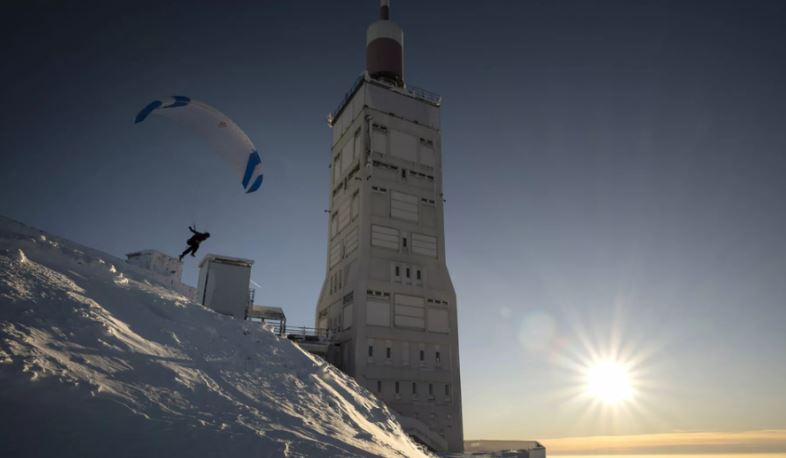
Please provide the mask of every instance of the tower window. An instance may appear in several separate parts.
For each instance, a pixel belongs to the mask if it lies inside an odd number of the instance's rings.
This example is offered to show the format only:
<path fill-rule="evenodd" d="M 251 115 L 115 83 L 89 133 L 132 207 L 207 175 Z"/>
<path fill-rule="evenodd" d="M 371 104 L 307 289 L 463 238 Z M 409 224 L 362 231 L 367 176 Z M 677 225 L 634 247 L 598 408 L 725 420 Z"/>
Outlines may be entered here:
<path fill-rule="evenodd" d="M 400 268 L 399 266 L 395 266 L 395 276 L 400 276 Z"/>
<path fill-rule="evenodd" d="M 440 351 L 436 351 L 435 356 L 436 361 L 439 362 L 440 360 Z"/>
<path fill-rule="evenodd" d="M 420 350 L 419 357 L 420 355 L 420 361 L 424 361 L 424 357 L 425 353 L 424 350 Z"/>
<path fill-rule="evenodd" d="M 400 385 L 398 381 L 396 381 L 395 384 L 395 393 L 398 394 L 399 394 L 400 389 Z"/>
<path fill-rule="evenodd" d="M 369 357 L 373 357 L 373 345 L 369 345 L 368 350 L 368 355 Z"/>
<path fill-rule="evenodd" d="M 377 392 L 381 393 L 382 391 L 382 381 L 378 380 L 377 383 Z"/>
<path fill-rule="evenodd" d="M 407 246 L 407 239 L 408 238 L 404 237 L 402 239 L 402 244 L 405 249 Z"/>
<path fill-rule="evenodd" d="M 421 280 L 421 270 L 417 269 L 419 270 L 416 270 L 416 276 L 417 280 Z"/>
<path fill-rule="evenodd" d="M 391 347 L 387 347 L 386 350 L 386 356 L 389 360 L 391 357 Z"/>
<path fill-rule="evenodd" d="M 450 394 L 450 385 L 446 383 L 444 393 L 445 391 L 445 396 L 449 396 Z"/>
<path fill-rule="evenodd" d="M 406 269 L 406 278 L 410 278 L 410 269 L 408 266 Z"/>
<path fill-rule="evenodd" d="M 429 395 L 433 395 L 433 384 L 431 383 L 429 383 Z"/>
<path fill-rule="evenodd" d="M 417 394 L 417 386 L 416 382 L 412 382 L 412 393 L 413 395 Z"/>

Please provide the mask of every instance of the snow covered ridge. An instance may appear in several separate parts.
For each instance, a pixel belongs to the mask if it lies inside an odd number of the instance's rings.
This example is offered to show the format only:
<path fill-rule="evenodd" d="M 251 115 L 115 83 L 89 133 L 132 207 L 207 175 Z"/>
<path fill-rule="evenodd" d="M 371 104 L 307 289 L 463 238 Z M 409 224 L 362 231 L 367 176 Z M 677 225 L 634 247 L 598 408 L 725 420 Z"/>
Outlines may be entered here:
<path fill-rule="evenodd" d="M 0 456 L 115 457 L 187 456 L 191 457 L 366 456 L 416 457 L 428 456 L 410 440 L 386 406 L 340 371 L 254 324 L 223 317 L 166 288 L 154 275 L 126 264 L 119 259 L 0 217 Z"/>

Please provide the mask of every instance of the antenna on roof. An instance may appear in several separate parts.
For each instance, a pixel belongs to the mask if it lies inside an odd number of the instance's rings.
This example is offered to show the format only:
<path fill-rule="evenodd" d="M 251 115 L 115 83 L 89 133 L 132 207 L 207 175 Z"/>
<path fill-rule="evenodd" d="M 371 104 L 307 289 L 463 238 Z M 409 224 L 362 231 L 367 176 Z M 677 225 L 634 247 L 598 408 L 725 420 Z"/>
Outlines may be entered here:
<path fill-rule="evenodd" d="M 371 24 L 367 30 L 366 67 L 368 73 L 372 78 L 382 80 L 400 87 L 404 86 L 403 73 L 403 34 L 401 28 L 394 22 L 390 20 L 390 0 L 380 0 L 380 19 Z"/>

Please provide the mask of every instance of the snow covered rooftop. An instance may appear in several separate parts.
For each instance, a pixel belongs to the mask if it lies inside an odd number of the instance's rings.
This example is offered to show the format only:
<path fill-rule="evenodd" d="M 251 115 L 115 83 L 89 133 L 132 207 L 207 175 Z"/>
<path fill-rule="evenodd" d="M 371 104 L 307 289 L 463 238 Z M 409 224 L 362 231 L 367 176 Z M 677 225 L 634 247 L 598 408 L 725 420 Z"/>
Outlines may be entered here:
<path fill-rule="evenodd" d="M 272 319 L 285 319 L 286 317 L 284 312 L 282 308 L 278 307 L 259 305 L 255 304 L 250 307 L 249 312 L 249 316 Z"/>
<path fill-rule="evenodd" d="M 175 258 L 171 256 L 158 250 L 152 249 L 144 249 L 146 250 L 141 250 L 129 253 L 125 255 L 130 258 L 131 257 L 147 255 L 158 255 L 163 256 L 174 259 Z"/>

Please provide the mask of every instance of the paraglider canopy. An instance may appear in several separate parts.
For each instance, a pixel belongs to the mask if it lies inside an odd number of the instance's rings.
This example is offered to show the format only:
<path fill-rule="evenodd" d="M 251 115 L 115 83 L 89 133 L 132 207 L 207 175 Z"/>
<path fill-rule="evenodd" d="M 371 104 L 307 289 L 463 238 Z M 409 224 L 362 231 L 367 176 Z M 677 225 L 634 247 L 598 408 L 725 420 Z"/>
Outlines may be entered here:
<path fill-rule="evenodd" d="M 252 142 L 237 124 L 221 112 L 208 104 L 183 96 L 173 96 L 159 100 L 155 100 L 146 105 L 135 117 L 135 124 L 142 123 L 152 115 L 167 117 L 179 123 L 187 126 L 210 144 L 212 151 L 228 163 L 240 176 L 242 186 L 246 193 L 252 193 L 259 189 L 263 180 L 261 157 Z"/>

